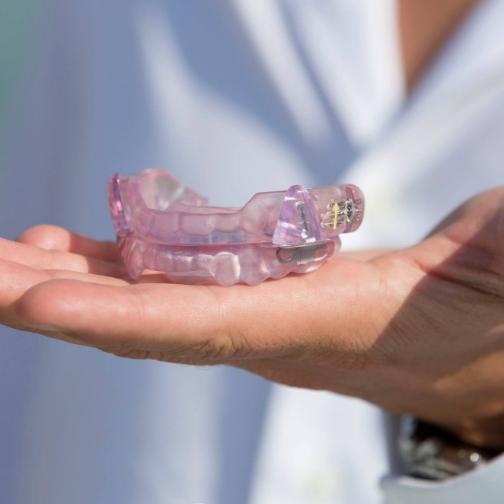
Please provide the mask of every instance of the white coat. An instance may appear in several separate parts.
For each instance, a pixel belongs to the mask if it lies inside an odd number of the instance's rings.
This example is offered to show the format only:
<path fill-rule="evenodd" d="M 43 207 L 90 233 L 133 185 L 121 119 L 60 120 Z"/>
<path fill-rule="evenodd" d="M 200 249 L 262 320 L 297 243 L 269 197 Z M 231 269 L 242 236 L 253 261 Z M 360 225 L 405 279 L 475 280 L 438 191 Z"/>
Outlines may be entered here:
<path fill-rule="evenodd" d="M 0 127 L 0 233 L 12 237 L 28 225 L 50 221 L 99 238 L 112 237 L 104 192 L 106 178 L 112 171 L 131 172 L 149 166 L 165 166 L 219 204 L 242 204 L 252 192 L 285 188 L 295 182 L 310 186 L 348 180 L 364 187 L 369 211 L 361 231 L 343 242 L 345 246 L 402 246 L 418 241 L 439 219 L 466 198 L 486 188 L 502 184 L 501 140 L 504 136 L 504 45 L 499 41 L 504 20 L 504 1 L 487 0 L 473 13 L 405 105 L 398 57 L 393 1 L 215 0 L 211 2 L 174 0 L 46 0 L 43 11 L 27 0 L 22 10 L 14 6 L 7 18 L 14 34 L 0 51 L 9 74 L 0 97 L 3 112 Z M 270 386 L 260 379 L 230 368 L 201 369 L 157 363 L 121 360 L 105 354 L 3 329 L 0 344 L 0 485 L 4 502 L 15 504 L 161 503 L 252 504 L 376 503 L 431 502 L 441 503 L 500 502 L 504 489 L 504 459 L 448 483 L 422 483 L 395 474 L 378 483 L 389 472 L 382 412 L 360 401 L 328 394 Z"/>

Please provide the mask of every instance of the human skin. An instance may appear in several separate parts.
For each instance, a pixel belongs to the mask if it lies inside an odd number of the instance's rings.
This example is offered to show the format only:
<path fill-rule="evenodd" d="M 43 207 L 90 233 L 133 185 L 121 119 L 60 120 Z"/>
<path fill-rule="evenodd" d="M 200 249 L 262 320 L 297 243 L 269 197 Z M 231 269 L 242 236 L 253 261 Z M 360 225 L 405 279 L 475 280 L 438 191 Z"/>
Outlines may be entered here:
<path fill-rule="evenodd" d="M 478 4 L 480 0 L 398 0 L 399 28 L 403 70 L 406 87 L 409 91 L 413 89 L 422 76 L 425 70 L 443 47 L 453 33 L 474 7 Z"/>
<path fill-rule="evenodd" d="M 323 389 L 362 398 L 395 413 L 409 413 L 452 430 L 464 439 L 485 447 L 504 448 L 504 259 L 504 186 L 473 197 L 441 222 L 423 241 L 409 248 L 389 251 L 339 254 L 312 274 L 292 276 L 254 286 L 191 286 L 166 283 L 160 275 L 149 271 L 136 283 L 126 279 L 114 243 L 101 243 L 54 226 L 39 226 L 26 231 L 16 241 L 0 240 L 0 321 L 5 325 L 96 348 L 121 356 L 203 365 L 226 364 L 254 372 L 272 381 L 305 388 Z"/>

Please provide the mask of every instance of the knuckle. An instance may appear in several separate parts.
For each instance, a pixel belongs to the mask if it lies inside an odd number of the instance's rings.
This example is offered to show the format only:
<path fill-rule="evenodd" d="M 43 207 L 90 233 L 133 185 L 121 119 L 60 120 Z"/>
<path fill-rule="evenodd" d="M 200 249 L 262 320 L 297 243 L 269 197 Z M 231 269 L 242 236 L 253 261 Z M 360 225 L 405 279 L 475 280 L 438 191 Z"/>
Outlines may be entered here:
<path fill-rule="evenodd" d="M 110 353 L 118 357 L 139 360 L 156 359 L 156 357 L 153 353 L 148 350 L 142 349 L 138 349 L 125 346 L 117 345 L 102 345 L 99 349 L 107 353 Z"/>
<path fill-rule="evenodd" d="M 17 317 L 25 324 L 30 327 L 40 327 L 44 325 L 45 321 L 44 312 L 45 314 L 44 303 L 45 299 L 38 295 L 39 288 L 36 286 L 30 289 L 22 296 L 18 299 L 14 305 L 14 310 Z"/>
<path fill-rule="evenodd" d="M 232 315 L 233 308 L 228 301 L 228 297 L 224 295 L 222 290 L 216 289 L 209 287 L 209 292 L 213 299 L 214 312 L 210 318 L 215 322 L 207 327 L 206 336 L 193 346 L 192 351 L 203 361 L 216 363 L 223 362 L 223 363 L 239 359 L 245 358 L 251 353 L 251 349 L 241 327 L 236 317 Z"/>
<path fill-rule="evenodd" d="M 244 353 L 242 349 L 236 345 L 235 340 L 227 334 L 223 333 L 208 338 L 194 345 L 191 352 L 196 358 L 204 362 L 219 363 L 225 363 L 244 356 Z"/>

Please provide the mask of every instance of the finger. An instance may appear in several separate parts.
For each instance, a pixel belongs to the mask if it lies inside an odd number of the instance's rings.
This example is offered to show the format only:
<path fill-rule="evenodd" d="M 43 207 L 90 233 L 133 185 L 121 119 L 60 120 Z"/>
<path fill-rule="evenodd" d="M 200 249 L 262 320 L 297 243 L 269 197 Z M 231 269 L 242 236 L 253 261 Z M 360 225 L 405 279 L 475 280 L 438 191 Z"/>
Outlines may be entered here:
<path fill-rule="evenodd" d="M 356 290 L 370 289 L 379 283 L 371 275 L 365 274 L 361 285 L 350 282 L 358 273 L 355 268 L 371 269 L 366 263 L 353 263 L 341 260 L 319 275 L 286 278 L 280 281 L 264 283 L 256 287 L 238 286 L 230 288 L 158 284 L 149 284 L 118 287 L 85 283 L 68 280 L 52 280 L 35 286 L 22 296 L 15 309 L 29 326 L 68 334 L 87 343 L 116 352 L 121 349 L 141 350 L 163 356 L 163 360 L 183 360 L 197 362 L 229 362 L 235 359 L 295 355 L 307 347 L 316 348 L 328 334 L 337 332 L 337 323 L 344 327 L 349 324 L 343 320 L 350 315 L 361 318 L 369 308 L 365 302 L 354 304 L 354 309 L 349 311 L 347 303 L 356 297 Z M 340 342 L 342 350 L 354 348 L 359 343 L 344 333 Z M 335 275 L 337 282 L 322 281 L 329 275 Z M 331 344 L 338 339 L 333 336 Z"/>
<path fill-rule="evenodd" d="M 19 326 L 22 325 L 20 320 L 16 315 L 13 305 L 27 291 L 32 287 L 52 279 L 69 279 L 98 284 L 119 286 L 124 285 L 129 285 L 126 281 L 111 277 L 107 277 L 70 271 L 56 270 L 42 270 L 34 269 L 18 263 L 0 260 L 0 277 L 2 280 L 0 283 L 0 323 Z"/>
<path fill-rule="evenodd" d="M 64 252 L 57 250 L 45 250 L 25 244 L 0 238 L 0 258 L 5 260 L 14 261 L 33 268 L 42 270 L 49 269 L 55 269 L 97 274 L 106 276 L 123 277 L 125 273 L 124 267 L 117 263 L 113 263 L 98 259 L 88 257 L 74 253 Z"/>
<path fill-rule="evenodd" d="M 117 287 L 131 285 L 128 281 L 119 278 L 87 273 L 82 273 L 73 271 L 61 270 L 44 270 L 48 275 L 50 279 L 58 279 L 75 280 L 88 283 L 112 286 L 116 286 Z"/>
<path fill-rule="evenodd" d="M 183 285 L 155 285 L 151 284 L 123 287 L 100 285 L 65 279 L 54 279 L 34 287 L 24 294 L 17 304 L 16 311 L 31 327 L 74 335 L 99 347 L 115 344 L 119 346 L 131 345 L 131 347 L 154 348 L 159 342 L 167 348 L 176 346 L 178 341 L 184 340 L 187 345 L 193 337 L 218 332 L 213 328 L 215 299 L 207 290 Z"/>
<path fill-rule="evenodd" d="M 114 242 L 94 240 L 54 225 L 40 225 L 31 228 L 23 232 L 17 239 L 17 241 L 40 248 L 48 250 L 57 250 L 65 252 L 70 252 L 99 259 L 104 261 L 115 262 L 120 259 L 119 250 Z"/>
<path fill-rule="evenodd" d="M 13 303 L 23 295 L 28 289 L 37 284 L 48 280 L 50 277 L 48 273 L 40 270 L 36 270 L 24 265 L 7 261 L 0 260 L 0 309 L 4 316 L 11 308 Z"/>
<path fill-rule="evenodd" d="M 427 238 L 439 235 L 448 237 L 458 242 L 464 242 L 471 238 L 477 237 L 484 244 L 492 246 L 496 237 L 500 237 L 500 233 L 495 233 L 494 225 L 504 221 L 504 186 L 488 190 L 473 197 L 467 200 L 454 210 L 429 232 Z M 484 232 L 487 228 L 490 232 L 488 233 Z"/>

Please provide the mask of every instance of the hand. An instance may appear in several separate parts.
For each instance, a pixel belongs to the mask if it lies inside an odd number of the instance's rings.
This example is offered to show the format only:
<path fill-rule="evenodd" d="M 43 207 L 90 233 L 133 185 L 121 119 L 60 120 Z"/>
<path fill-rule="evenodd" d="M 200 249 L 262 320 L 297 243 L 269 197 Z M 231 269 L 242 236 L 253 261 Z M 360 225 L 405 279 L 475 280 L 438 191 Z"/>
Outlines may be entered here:
<path fill-rule="evenodd" d="M 51 226 L 42 226 L 26 231 L 17 242 L 0 241 L 0 320 L 5 324 L 81 344 L 93 346 L 120 356 L 197 364 L 228 364 L 255 372 L 271 380 L 289 385 L 328 390 L 363 398 L 393 412 L 408 413 L 449 428 L 466 440 L 485 446 L 504 447 L 504 187 L 481 194 L 460 207 L 433 230 L 425 240 L 407 249 L 379 253 L 341 254 L 314 273 L 267 282 L 255 287 L 188 286 L 165 283 L 161 275 L 149 272 L 136 283 L 126 281 L 114 244 L 97 242 Z"/>

